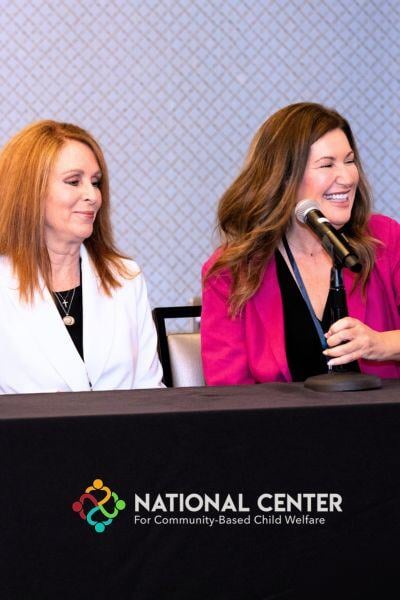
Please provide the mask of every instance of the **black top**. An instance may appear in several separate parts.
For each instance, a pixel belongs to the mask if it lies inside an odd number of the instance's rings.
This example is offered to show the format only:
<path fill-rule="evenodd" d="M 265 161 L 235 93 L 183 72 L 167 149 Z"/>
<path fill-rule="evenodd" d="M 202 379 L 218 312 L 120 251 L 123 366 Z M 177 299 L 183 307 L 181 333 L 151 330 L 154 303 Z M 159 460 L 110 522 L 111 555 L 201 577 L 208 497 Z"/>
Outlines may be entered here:
<path fill-rule="evenodd" d="M 303 381 L 311 376 L 328 372 L 327 360 L 322 353 L 321 344 L 316 330 L 307 306 L 295 281 L 281 253 L 277 250 L 275 254 L 277 269 L 277 274 L 282 296 L 284 317 L 286 354 L 289 368 L 293 381 Z M 331 316 L 329 296 L 320 322 L 324 332 L 328 331 L 331 324 Z"/>
<path fill-rule="evenodd" d="M 328 372 L 327 360 L 322 353 L 321 344 L 311 316 L 297 284 L 280 252 L 276 251 L 275 255 L 277 268 L 277 274 L 282 296 L 284 317 L 286 354 L 289 368 L 293 381 L 303 381 L 311 376 Z M 321 325 L 324 332 L 328 331 L 332 323 L 331 308 L 331 293 L 329 293 L 323 315 Z M 338 370 L 360 372 L 357 360 L 338 368 Z"/>
<path fill-rule="evenodd" d="M 82 299 L 82 287 L 80 285 L 75 288 L 75 294 L 68 314 L 75 319 L 75 323 L 70 326 L 65 325 L 65 326 L 81 357 L 84 361 L 83 346 L 83 322 Z M 62 318 L 66 315 L 53 293 L 53 297 L 59 313 Z M 73 289 L 59 292 L 64 297 L 70 296 L 73 290 Z"/>

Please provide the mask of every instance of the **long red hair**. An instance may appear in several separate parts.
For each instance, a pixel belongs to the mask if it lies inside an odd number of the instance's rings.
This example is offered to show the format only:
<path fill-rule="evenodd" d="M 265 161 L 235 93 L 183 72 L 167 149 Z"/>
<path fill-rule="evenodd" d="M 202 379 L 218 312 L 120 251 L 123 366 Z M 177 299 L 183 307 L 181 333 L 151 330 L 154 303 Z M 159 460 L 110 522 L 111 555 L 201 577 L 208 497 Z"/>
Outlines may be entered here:
<path fill-rule="evenodd" d="M 93 233 L 84 243 L 101 281 L 106 294 L 111 295 L 112 289 L 120 286 L 118 276 L 129 278 L 133 276 L 122 262 L 124 257 L 114 245 L 110 216 L 109 181 L 107 167 L 102 150 L 94 138 L 85 130 L 75 125 L 48 120 L 44 120 L 30 125 L 22 130 L 7 143 L 0 153 L 0 254 L 9 257 L 18 280 L 21 300 L 31 301 L 35 292 L 40 289 L 40 276 L 51 290 L 51 265 L 45 241 L 45 202 L 50 172 L 63 145 L 69 140 L 75 140 L 88 146 L 95 156 L 102 174 L 100 185 L 102 203 L 93 226 Z"/>

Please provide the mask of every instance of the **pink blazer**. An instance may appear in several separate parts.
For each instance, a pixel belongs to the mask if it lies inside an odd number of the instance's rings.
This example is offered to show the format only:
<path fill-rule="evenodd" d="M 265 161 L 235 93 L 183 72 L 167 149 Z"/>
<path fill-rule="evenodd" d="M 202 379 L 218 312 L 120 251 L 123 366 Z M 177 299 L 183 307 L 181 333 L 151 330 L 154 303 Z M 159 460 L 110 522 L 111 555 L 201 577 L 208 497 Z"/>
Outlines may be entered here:
<path fill-rule="evenodd" d="M 241 316 L 233 319 L 228 315 L 228 297 L 232 278 L 227 270 L 206 281 L 203 291 L 201 329 L 203 365 L 206 383 L 210 385 L 229 385 L 281 381 L 291 381 L 285 350 L 283 305 L 276 270 L 275 258 L 268 262 L 260 288 L 246 304 Z M 376 262 L 368 283 L 364 301 L 359 286 L 352 292 L 354 276 L 347 268 L 343 272 L 349 315 L 358 319 L 377 331 L 400 330 L 400 223 L 382 215 L 373 215 L 370 221 L 370 232 L 383 243 L 377 247 Z M 400 378 L 400 363 L 396 361 L 379 362 L 359 360 L 361 372 L 378 375 L 383 378 Z M 203 277 L 218 256 L 218 249 L 203 266 Z"/>

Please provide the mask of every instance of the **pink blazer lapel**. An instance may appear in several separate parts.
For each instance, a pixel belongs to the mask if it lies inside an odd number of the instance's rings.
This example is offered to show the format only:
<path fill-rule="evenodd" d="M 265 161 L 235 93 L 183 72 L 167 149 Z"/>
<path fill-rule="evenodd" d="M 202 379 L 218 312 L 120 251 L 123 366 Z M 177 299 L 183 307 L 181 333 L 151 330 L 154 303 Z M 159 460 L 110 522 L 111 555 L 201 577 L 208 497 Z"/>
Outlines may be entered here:
<path fill-rule="evenodd" d="M 264 340 L 258 345 L 264 349 L 264 360 L 274 360 L 285 380 L 292 381 L 286 357 L 283 306 L 281 294 L 277 276 L 275 258 L 273 257 L 267 265 L 261 286 L 254 298 L 254 306 L 255 314 L 251 320 L 254 326 L 253 336 L 260 338 L 265 330 Z M 365 321 L 365 304 L 362 299 L 361 291 L 359 286 L 352 292 L 355 275 L 346 268 L 343 272 L 343 278 L 346 294 L 349 315 L 362 321 Z"/>

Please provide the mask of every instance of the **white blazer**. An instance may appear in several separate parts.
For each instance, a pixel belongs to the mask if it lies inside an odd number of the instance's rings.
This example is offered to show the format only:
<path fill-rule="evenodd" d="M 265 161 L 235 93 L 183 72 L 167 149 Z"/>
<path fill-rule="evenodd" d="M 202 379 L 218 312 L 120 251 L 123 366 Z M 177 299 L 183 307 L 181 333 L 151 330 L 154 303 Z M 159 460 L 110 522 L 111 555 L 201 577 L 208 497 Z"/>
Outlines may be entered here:
<path fill-rule="evenodd" d="M 113 291 L 111 298 L 101 290 L 99 279 L 83 244 L 81 250 L 84 363 L 81 358 L 60 316 L 49 291 L 45 287 L 42 295 L 36 293 L 32 304 L 21 302 L 19 296 L 18 281 L 13 274 L 9 259 L 0 256 L 0 393 L 12 394 L 64 391 L 106 390 L 161 387 L 162 372 L 157 353 L 157 337 L 148 301 L 145 281 L 136 263 L 127 260 L 127 266 L 136 276 L 130 280 L 121 279 L 122 286 Z"/>

